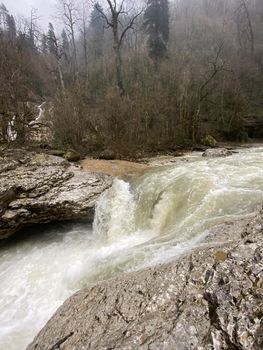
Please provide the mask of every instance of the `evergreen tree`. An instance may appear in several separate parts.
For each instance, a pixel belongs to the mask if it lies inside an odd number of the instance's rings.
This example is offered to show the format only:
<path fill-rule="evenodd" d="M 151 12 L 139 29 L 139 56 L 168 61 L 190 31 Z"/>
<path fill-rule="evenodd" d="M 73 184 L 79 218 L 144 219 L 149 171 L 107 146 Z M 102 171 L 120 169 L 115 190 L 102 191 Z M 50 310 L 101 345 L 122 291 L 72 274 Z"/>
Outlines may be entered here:
<path fill-rule="evenodd" d="M 13 43 L 16 38 L 16 24 L 13 16 L 11 15 L 7 15 L 6 18 L 6 28 L 9 40 Z"/>
<path fill-rule="evenodd" d="M 54 28 L 52 23 L 49 23 L 49 27 L 47 37 L 47 46 L 49 53 L 53 55 L 57 58 L 59 58 L 58 40 L 57 39 L 55 33 Z"/>
<path fill-rule="evenodd" d="M 70 51 L 70 46 L 67 34 L 65 30 L 64 28 L 61 34 L 62 46 L 62 54 L 66 60 L 67 61 L 69 61 Z"/>
<path fill-rule="evenodd" d="M 99 3 L 96 3 L 93 9 L 91 14 L 90 27 L 92 38 L 93 50 L 95 58 L 97 58 L 102 56 L 102 45 L 103 41 L 105 24 L 105 20 L 102 15 L 103 10 Z"/>
<path fill-rule="evenodd" d="M 6 7 L 2 2 L 0 5 L 0 13 L 2 13 L 6 15 L 7 13 L 8 15 L 8 11 Z"/>
<path fill-rule="evenodd" d="M 4 30 L 6 29 L 7 21 L 7 17 L 9 16 L 9 12 L 6 7 L 2 2 L 0 5 L 0 29 Z"/>
<path fill-rule="evenodd" d="M 47 35 L 43 34 L 42 33 L 41 42 L 41 51 L 43 54 L 47 54 L 48 52 L 47 37 Z"/>
<path fill-rule="evenodd" d="M 153 60 L 157 70 L 160 62 L 160 61 L 167 57 L 168 53 L 168 49 L 167 49 L 169 38 L 169 7 L 168 0 L 148 0 L 146 10 L 144 14 L 144 22 L 143 26 L 148 37 L 148 45 L 149 55 Z"/>
<path fill-rule="evenodd" d="M 36 50 L 35 40 L 35 36 L 34 31 L 31 27 L 28 31 L 27 40 L 29 46 L 32 50 Z"/>
<path fill-rule="evenodd" d="M 15 37 L 16 35 L 16 24 L 13 16 L 12 15 L 8 15 L 6 21 L 7 27 L 7 31 Z"/>

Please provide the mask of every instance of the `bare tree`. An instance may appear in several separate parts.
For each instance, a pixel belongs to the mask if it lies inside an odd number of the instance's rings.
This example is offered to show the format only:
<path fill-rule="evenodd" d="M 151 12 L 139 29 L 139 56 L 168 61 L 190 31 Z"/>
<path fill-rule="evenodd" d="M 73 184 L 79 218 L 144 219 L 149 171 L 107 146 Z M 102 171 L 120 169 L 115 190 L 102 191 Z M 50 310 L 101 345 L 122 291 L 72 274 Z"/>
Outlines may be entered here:
<path fill-rule="evenodd" d="M 236 21 L 238 33 L 238 40 L 241 50 L 243 54 L 246 54 L 247 50 L 247 43 L 249 46 L 250 55 L 253 57 L 255 52 L 254 33 L 253 27 L 250 14 L 246 0 L 239 0 L 239 5 L 236 12 L 237 12 Z"/>
<path fill-rule="evenodd" d="M 88 76 L 88 29 L 87 25 L 88 21 L 88 11 L 89 13 L 88 3 L 83 1 L 81 10 L 79 11 L 80 23 L 80 29 L 82 45 L 83 49 L 84 67 L 84 72 L 86 80 L 87 80 Z"/>
<path fill-rule="evenodd" d="M 58 5 L 59 15 L 62 16 L 64 25 L 65 25 L 66 30 L 70 38 L 72 46 L 73 55 L 72 60 L 72 64 L 73 72 L 74 76 L 76 76 L 77 62 L 77 56 L 76 39 L 75 28 L 77 24 L 78 20 L 78 12 L 74 0 L 58 0 Z"/>
<path fill-rule="evenodd" d="M 116 73 L 117 84 L 121 95 L 125 95 L 125 90 L 123 78 L 123 68 L 121 50 L 122 44 L 126 34 L 130 29 L 132 29 L 136 20 L 141 14 L 142 10 L 137 11 L 131 16 L 129 16 L 129 13 L 134 12 L 135 9 L 133 5 L 132 8 L 125 10 L 125 0 L 122 0 L 118 5 L 117 0 L 106 0 L 108 6 L 107 11 L 102 10 L 101 6 L 96 6 L 97 10 L 102 14 L 108 27 L 111 28 L 113 35 L 113 48 L 115 53 Z M 128 24 L 125 25 L 122 20 L 124 17 L 128 18 Z"/>
<path fill-rule="evenodd" d="M 30 44 L 32 49 L 34 49 L 36 44 L 36 40 L 38 39 L 39 30 L 37 24 L 38 19 L 40 18 L 37 14 L 37 10 L 34 8 L 31 9 L 29 24 L 29 38 Z"/>
<path fill-rule="evenodd" d="M 221 43 L 216 50 L 214 59 L 207 61 L 210 67 L 205 76 L 203 81 L 200 85 L 198 91 L 197 108 L 193 115 L 192 126 L 192 141 L 193 145 L 196 143 L 197 137 L 200 127 L 200 115 L 203 102 L 206 100 L 211 93 L 210 85 L 219 73 L 226 70 L 225 63 L 221 58 L 221 54 L 223 46 Z"/>

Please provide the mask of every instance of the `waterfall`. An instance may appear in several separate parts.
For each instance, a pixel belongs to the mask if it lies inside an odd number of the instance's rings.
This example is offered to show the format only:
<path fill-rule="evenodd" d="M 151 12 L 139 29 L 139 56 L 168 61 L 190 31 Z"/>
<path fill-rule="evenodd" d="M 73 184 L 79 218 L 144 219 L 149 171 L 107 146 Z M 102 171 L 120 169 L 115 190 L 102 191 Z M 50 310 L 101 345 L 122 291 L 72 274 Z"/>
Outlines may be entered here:
<path fill-rule="evenodd" d="M 44 112 L 44 107 L 46 103 L 46 101 L 41 104 L 37 106 L 38 110 L 38 114 L 36 115 L 34 120 L 29 123 L 30 126 L 32 126 L 36 125 L 41 122 L 45 111 Z"/>
<path fill-rule="evenodd" d="M 234 220 L 245 214 L 253 211 L 256 203 L 260 204 L 263 197 L 263 181 L 259 174 L 263 175 L 261 153 L 255 153 L 251 160 L 251 150 L 223 159 L 202 159 L 199 154 L 191 156 L 190 162 L 181 161 L 176 166 L 160 167 L 130 179 L 128 183 L 120 179 L 116 179 L 112 187 L 102 195 L 97 205 L 93 229 L 96 236 L 105 238 L 117 244 L 119 239 L 127 238 L 133 235 L 138 235 L 152 241 L 155 245 L 188 243 L 205 234 L 215 225 L 226 220 Z"/>
<path fill-rule="evenodd" d="M 94 234 L 97 236 L 103 236 L 109 239 L 113 240 L 123 235 L 127 235 L 135 230 L 135 210 L 136 202 L 133 194 L 130 187 L 130 184 L 120 179 L 116 179 L 113 184 L 113 186 L 102 195 L 97 203 L 96 208 L 95 217 L 93 227 Z"/>
<path fill-rule="evenodd" d="M 17 132 L 15 128 L 16 118 L 15 114 L 9 122 L 8 121 L 7 131 L 7 135 L 8 141 L 14 142 L 17 138 Z M 36 116 L 34 120 L 29 123 L 30 126 L 34 126 L 41 122 L 44 114 L 44 107 L 46 103 L 47 102 L 43 102 L 43 103 L 38 106 L 37 105 L 38 110 L 38 114 Z"/>
<path fill-rule="evenodd" d="M 17 138 L 17 133 L 15 129 L 16 116 L 13 116 L 11 120 L 11 121 L 8 122 L 7 133 L 8 142 L 9 141 L 15 141 Z"/>

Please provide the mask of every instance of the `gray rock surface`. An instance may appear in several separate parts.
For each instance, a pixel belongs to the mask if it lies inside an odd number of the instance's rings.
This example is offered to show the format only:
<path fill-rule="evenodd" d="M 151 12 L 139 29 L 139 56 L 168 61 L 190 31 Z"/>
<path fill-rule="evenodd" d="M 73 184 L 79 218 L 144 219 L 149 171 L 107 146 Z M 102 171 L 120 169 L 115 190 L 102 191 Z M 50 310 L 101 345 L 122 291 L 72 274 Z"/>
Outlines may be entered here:
<path fill-rule="evenodd" d="M 208 149 L 203 153 L 203 157 L 225 157 L 229 156 L 233 154 L 232 152 L 224 148 L 220 148 L 216 149 L 212 148 L 213 149 Z"/>
<path fill-rule="evenodd" d="M 134 349 L 165 350 L 228 350 L 235 349 L 258 350 L 263 349 L 263 230 L 263 211 L 249 219 L 219 226 L 196 250 L 177 261 L 122 276 L 115 279 L 99 283 L 93 287 L 81 290 L 64 303 L 26 350 L 52 350 L 56 349 L 71 350 L 85 350 L 92 349 L 104 350 L 115 349 L 130 350 Z"/>
<path fill-rule="evenodd" d="M 40 223 L 45 223 L 58 220 L 88 219 L 93 220 L 95 202 L 98 197 L 103 191 L 111 186 L 113 180 L 110 176 L 81 171 L 78 167 L 69 165 L 69 163 L 62 158 L 43 154 L 35 154 L 20 150 L 11 150 L 5 152 L 4 156 L 0 157 L 0 239 L 6 238 L 25 226 Z"/>

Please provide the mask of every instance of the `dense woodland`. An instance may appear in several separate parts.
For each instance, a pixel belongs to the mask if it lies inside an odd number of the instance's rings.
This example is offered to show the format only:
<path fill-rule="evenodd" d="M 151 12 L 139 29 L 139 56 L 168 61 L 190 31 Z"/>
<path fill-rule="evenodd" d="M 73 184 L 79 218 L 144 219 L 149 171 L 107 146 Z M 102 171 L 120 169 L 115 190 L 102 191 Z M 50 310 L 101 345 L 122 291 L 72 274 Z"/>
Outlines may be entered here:
<path fill-rule="evenodd" d="M 195 145 L 206 135 L 210 134 L 219 139 L 246 141 L 248 136 L 241 121 L 247 116 L 263 116 L 263 0 L 164 0 L 132 1 L 103 0 L 96 2 L 85 0 L 57 0 L 57 11 L 53 23 L 49 23 L 44 31 L 40 26 L 38 12 L 33 9 L 27 18 L 14 18 L 4 4 L 0 5 L 0 134 L 1 142 L 10 142 L 9 128 L 11 124 L 17 135 L 15 143 L 25 144 L 30 141 L 31 126 L 36 114 L 36 106 L 47 100 L 47 106 L 45 111 L 47 127 L 53 135 L 52 147 L 73 147 L 87 152 L 107 148 L 123 154 L 130 154 L 149 149 L 172 149 L 178 146 Z"/>

